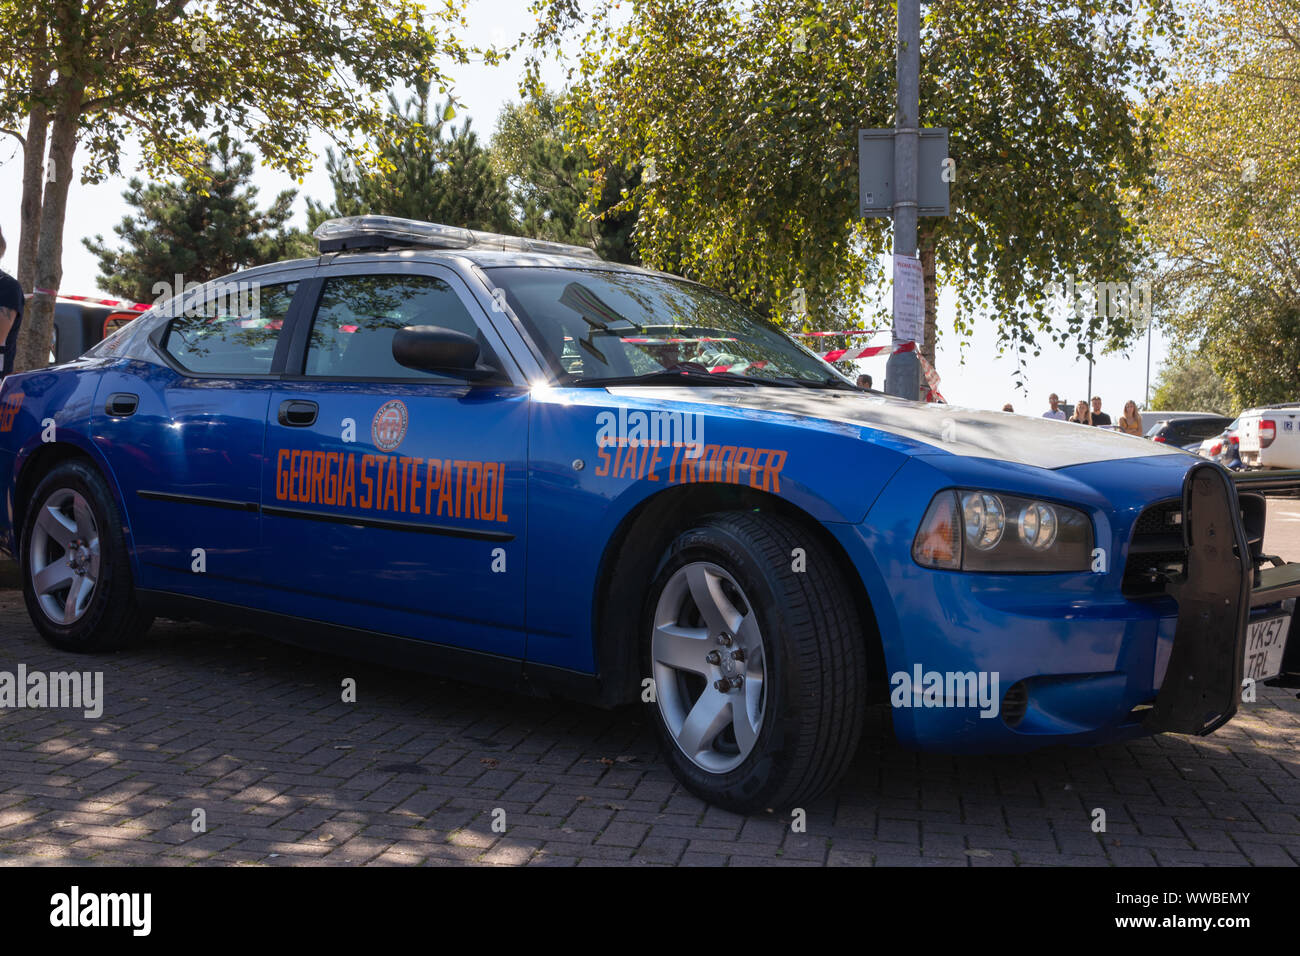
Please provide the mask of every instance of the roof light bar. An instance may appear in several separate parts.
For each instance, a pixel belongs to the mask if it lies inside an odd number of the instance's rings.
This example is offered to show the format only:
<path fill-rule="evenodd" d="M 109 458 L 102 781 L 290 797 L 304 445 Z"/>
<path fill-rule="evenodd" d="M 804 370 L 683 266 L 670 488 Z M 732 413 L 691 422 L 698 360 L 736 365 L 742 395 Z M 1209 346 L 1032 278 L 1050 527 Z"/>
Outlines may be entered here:
<path fill-rule="evenodd" d="M 490 249 L 600 259 L 594 250 L 581 246 L 472 230 L 466 228 L 380 215 L 366 215 L 332 219 L 322 223 L 313 233 L 322 254 L 353 249 L 382 249 L 413 246 L 446 249 Z"/>

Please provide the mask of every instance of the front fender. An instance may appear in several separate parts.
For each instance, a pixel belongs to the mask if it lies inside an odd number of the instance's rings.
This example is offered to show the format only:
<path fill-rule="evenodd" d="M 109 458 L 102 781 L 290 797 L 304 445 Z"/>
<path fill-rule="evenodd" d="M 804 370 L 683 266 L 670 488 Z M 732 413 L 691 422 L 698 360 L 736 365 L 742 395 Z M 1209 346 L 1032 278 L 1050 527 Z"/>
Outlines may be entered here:
<path fill-rule="evenodd" d="M 531 407 L 528 548 L 528 660 L 593 673 L 597 665 L 591 614 L 607 547 L 631 515 L 658 495 L 688 486 L 740 486 L 775 495 L 823 524 L 859 521 L 908 456 L 893 440 L 864 441 L 864 426 L 825 422 L 823 428 L 789 415 L 660 399 L 648 388 L 631 395 L 591 389 L 552 389 L 535 391 Z M 602 426 L 640 412 L 671 412 L 692 416 L 699 426 L 700 458 L 688 459 L 686 446 L 631 445 L 624 436 L 602 433 Z"/>

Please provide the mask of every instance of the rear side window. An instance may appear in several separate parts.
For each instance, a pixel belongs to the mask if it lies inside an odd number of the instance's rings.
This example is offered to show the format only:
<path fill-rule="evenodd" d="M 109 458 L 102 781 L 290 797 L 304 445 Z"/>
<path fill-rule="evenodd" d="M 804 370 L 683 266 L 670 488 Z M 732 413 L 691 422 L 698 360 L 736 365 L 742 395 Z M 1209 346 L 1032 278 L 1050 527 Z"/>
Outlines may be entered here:
<path fill-rule="evenodd" d="M 396 332 L 405 327 L 423 325 L 444 327 L 470 335 L 478 340 L 484 361 L 490 361 L 487 346 L 473 318 L 449 283 L 436 277 L 413 275 L 366 275 L 329 278 L 324 285 L 311 329 L 304 372 L 307 376 L 369 379 L 438 378 L 443 376 L 403 367 L 392 356 L 392 341 Z"/>
<path fill-rule="evenodd" d="M 183 369 L 202 374 L 255 375 L 270 374 L 275 351 L 298 283 L 259 285 L 255 283 L 233 283 L 222 287 L 218 294 L 168 322 L 160 346 Z"/>
<path fill-rule="evenodd" d="M 1187 431 L 1191 440 L 1203 440 L 1217 436 L 1225 429 L 1227 424 L 1215 418 L 1208 420 L 1198 420 L 1189 424 Z"/>

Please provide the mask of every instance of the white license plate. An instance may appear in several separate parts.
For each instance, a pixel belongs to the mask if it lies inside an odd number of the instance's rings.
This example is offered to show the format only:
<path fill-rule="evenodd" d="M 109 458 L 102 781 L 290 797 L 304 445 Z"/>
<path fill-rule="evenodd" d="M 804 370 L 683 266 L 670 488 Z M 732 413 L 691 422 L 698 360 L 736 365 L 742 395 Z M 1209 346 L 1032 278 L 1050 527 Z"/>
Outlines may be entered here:
<path fill-rule="evenodd" d="M 1244 667 L 1244 676 L 1259 681 L 1270 679 L 1281 673 L 1283 657 L 1291 618 L 1288 613 L 1259 619 L 1249 623 L 1246 641 Z"/>

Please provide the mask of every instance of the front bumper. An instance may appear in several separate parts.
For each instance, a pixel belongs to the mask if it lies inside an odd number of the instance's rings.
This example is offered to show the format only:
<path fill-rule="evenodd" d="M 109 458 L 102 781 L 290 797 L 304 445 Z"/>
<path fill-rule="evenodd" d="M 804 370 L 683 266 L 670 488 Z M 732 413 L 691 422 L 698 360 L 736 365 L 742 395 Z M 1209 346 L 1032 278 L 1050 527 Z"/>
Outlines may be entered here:
<path fill-rule="evenodd" d="M 1209 733 L 1233 717 L 1240 701 L 1245 637 L 1251 611 L 1300 595 L 1300 564 L 1255 570 L 1238 504 L 1233 476 L 1214 463 L 1148 459 L 1041 479 L 1038 494 L 1086 504 L 1094 517 L 1097 543 L 1115 557 L 1106 573 L 990 575 L 920 569 L 907 554 L 916 521 L 937 488 L 962 482 L 946 475 L 928 476 L 920 468 L 891 485 L 861 527 L 836 531 L 861 573 L 878 622 L 888 680 L 901 672 L 972 673 L 994 679 L 1002 698 L 996 715 L 951 700 L 890 706 L 896 734 L 905 746 L 949 752 L 1015 752 L 1057 743 L 1098 744 L 1158 732 Z M 1152 500 L 1173 499 L 1182 485 L 1187 559 L 1180 573 L 1165 582 L 1165 593 L 1137 600 L 1124 596 L 1121 586 L 1134 522 Z M 1000 483 L 1008 493 L 1034 492 L 1008 480 Z"/>

